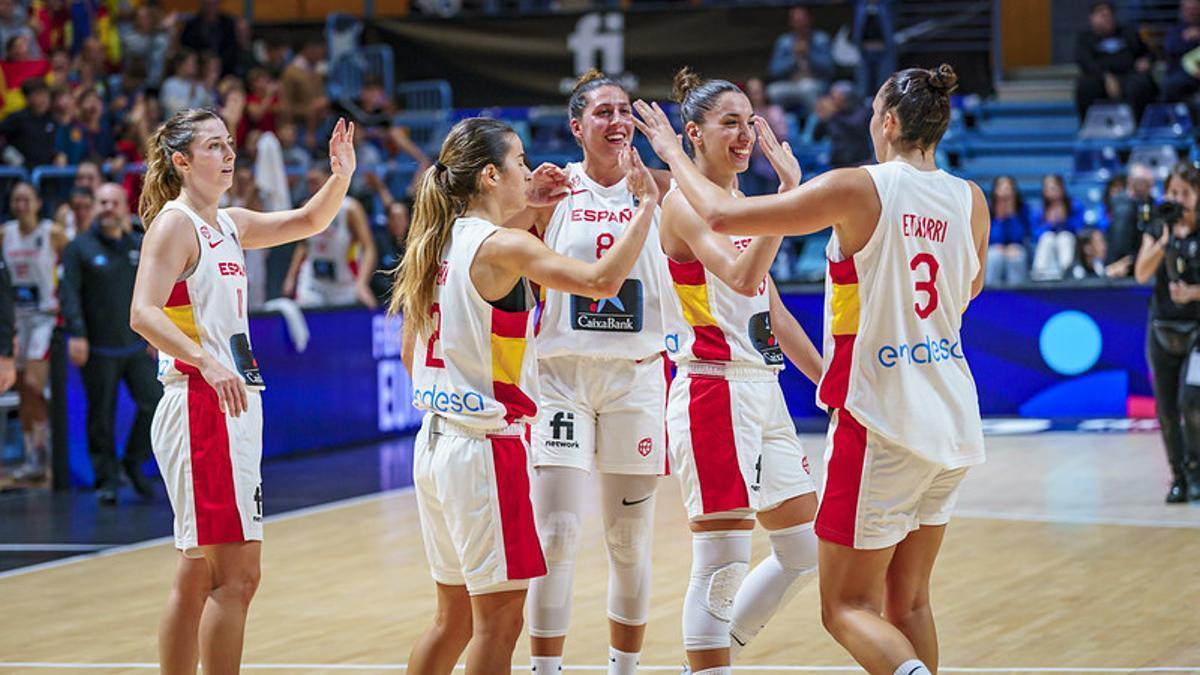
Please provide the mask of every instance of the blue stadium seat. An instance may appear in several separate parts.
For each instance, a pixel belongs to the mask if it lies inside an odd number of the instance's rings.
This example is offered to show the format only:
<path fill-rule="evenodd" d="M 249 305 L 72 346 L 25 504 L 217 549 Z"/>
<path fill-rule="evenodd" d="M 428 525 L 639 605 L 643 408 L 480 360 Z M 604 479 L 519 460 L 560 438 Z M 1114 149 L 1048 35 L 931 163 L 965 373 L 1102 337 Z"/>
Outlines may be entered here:
<path fill-rule="evenodd" d="M 1105 181 L 1122 170 L 1122 164 L 1116 148 L 1112 145 L 1096 146 L 1085 146 L 1077 147 L 1074 153 L 1074 175 L 1078 178 L 1086 178 Z"/>
<path fill-rule="evenodd" d="M 1138 163 L 1148 165 L 1154 173 L 1157 180 L 1161 181 L 1167 179 L 1172 167 L 1180 160 L 1174 145 L 1151 145 L 1135 147 L 1131 153 L 1129 159 L 1130 164 Z"/>
<path fill-rule="evenodd" d="M 1123 103 L 1117 104 L 1102 103 L 1092 105 L 1087 111 L 1084 122 L 1078 136 L 1084 139 L 1121 139 L 1131 137 L 1136 132 L 1136 125 L 1132 109 L 1129 105 Z"/>
<path fill-rule="evenodd" d="M 1147 106 L 1143 113 L 1141 122 L 1138 132 L 1138 137 L 1146 139 L 1165 139 L 1184 138 L 1193 131 L 1193 123 L 1187 105 L 1182 103 L 1154 103 Z"/>
<path fill-rule="evenodd" d="M 426 80 L 399 83 L 395 88 L 395 93 L 401 100 L 406 111 L 415 111 L 419 110 L 432 111 L 446 111 L 452 107 L 452 92 L 450 84 L 444 80 Z"/>
<path fill-rule="evenodd" d="M 399 113 L 392 118 L 392 125 L 407 128 L 411 139 L 425 152 L 432 157 L 436 157 L 440 151 L 441 145 L 450 127 L 450 116 L 448 111 L 408 111 Z"/>

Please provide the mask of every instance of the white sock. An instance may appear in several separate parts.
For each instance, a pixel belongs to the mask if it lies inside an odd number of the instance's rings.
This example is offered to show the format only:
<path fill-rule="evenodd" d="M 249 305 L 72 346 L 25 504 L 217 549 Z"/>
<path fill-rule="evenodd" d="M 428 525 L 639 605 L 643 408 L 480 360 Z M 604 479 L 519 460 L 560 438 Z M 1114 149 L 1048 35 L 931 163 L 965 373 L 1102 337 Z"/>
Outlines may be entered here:
<path fill-rule="evenodd" d="M 562 656 L 531 656 L 531 672 L 538 673 L 542 675 L 562 673 Z"/>
<path fill-rule="evenodd" d="M 918 659 L 910 659 L 899 666 L 895 671 L 894 675 L 931 675 L 929 669 Z"/>
<path fill-rule="evenodd" d="M 731 666 L 721 666 L 707 669 L 700 671 L 695 671 L 692 675 L 732 675 L 732 671 Z"/>
<path fill-rule="evenodd" d="M 636 653 L 629 653 L 618 650 L 611 646 L 609 648 L 609 658 L 608 675 L 636 675 L 637 670 L 640 660 L 640 652 Z"/>

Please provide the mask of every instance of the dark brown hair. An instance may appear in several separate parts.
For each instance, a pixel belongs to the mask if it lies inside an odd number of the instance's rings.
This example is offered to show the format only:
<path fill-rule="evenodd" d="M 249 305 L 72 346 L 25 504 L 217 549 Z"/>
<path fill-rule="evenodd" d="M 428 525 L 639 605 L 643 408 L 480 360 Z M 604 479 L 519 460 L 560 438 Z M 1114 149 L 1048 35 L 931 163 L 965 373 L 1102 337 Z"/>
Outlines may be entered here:
<path fill-rule="evenodd" d="M 576 82 L 568 102 L 568 112 L 572 119 L 581 120 L 588 103 L 586 94 L 605 86 L 614 86 L 629 95 L 623 85 L 616 80 L 593 68 L 582 75 Z"/>
<path fill-rule="evenodd" d="M 680 116 L 685 128 L 688 121 L 698 125 L 703 124 L 705 118 L 716 106 L 723 93 L 734 92 L 745 95 L 741 88 L 726 79 L 704 79 L 689 67 L 685 66 L 675 73 L 673 84 L 673 99 L 679 103 Z M 690 142 L 685 134 L 684 138 L 690 147 Z"/>
<path fill-rule="evenodd" d="M 950 105 L 949 96 L 957 87 L 957 76 L 951 66 L 943 64 L 936 69 L 912 68 L 896 72 L 885 83 L 880 91 L 884 111 L 892 110 L 900 122 L 900 136 L 897 143 L 902 147 L 928 150 L 939 142 L 947 129 L 950 119 Z"/>

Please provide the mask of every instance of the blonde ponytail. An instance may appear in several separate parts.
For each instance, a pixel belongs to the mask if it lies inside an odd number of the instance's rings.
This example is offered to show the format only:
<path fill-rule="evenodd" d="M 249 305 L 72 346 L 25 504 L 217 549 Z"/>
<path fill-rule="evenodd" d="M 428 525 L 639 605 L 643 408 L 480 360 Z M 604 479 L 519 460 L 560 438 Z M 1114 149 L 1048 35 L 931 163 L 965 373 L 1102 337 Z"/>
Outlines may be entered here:
<path fill-rule="evenodd" d="M 471 199 L 478 193 L 479 174 L 489 163 L 503 172 L 504 159 L 516 134 L 507 124 L 489 118 L 468 118 L 457 123 L 447 135 L 435 164 L 426 170 L 416 194 L 410 228 L 402 261 L 392 273 L 394 281 L 389 304 L 389 314 L 401 313 L 417 335 L 429 335 L 433 329 L 432 309 L 439 270 L 455 219 L 465 211 Z"/>
<path fill-rule="evenodd" d="M 209 119 L 222 120 L 214 111 L 207 109 L 187 109 L 178 112 L 159 126 L 147 141 L 146 172 L 138 206 L 139 215 L 143 228 L 147 230 L 166 202 L 178 197 L 182 188 L 182 179 L 172 162 L 172 156 L 176 151 L 190 157 L 190 148 L 200 124 Z"/>

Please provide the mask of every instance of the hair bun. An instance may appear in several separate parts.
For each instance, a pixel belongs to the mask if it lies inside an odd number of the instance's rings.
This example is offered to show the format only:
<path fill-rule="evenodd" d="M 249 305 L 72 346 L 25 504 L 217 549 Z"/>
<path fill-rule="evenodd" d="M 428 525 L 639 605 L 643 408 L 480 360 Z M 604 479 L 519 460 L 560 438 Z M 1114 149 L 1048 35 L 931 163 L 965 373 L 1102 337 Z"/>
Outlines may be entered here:
<path fill-rule="evenodd" d="M 582 87 L 590 82 L 604 79 L 607 77 L 603 72 L 596 68 L 591 68 L 578 78 L 573 88 L 572 93 L 576 92 Z"/>
<path fill-rule="evenodd" d="M 948 64 L 943 63 L 936 69 L 930 71 L 929 79 L 930 85 L 934 90 L 943 93 L 948 94 L 957 89 L 958 77 L 953 68 Z"/>
<path fill-rule="evenodd" d="M 688 93 L 700 86 L 703 82 L 699 74 L 694 71 L 688 66 L 684 66 L 675 74 L 673 82 L 673 99 L 679 103 L 683 103 L 687 97 Z"/>

